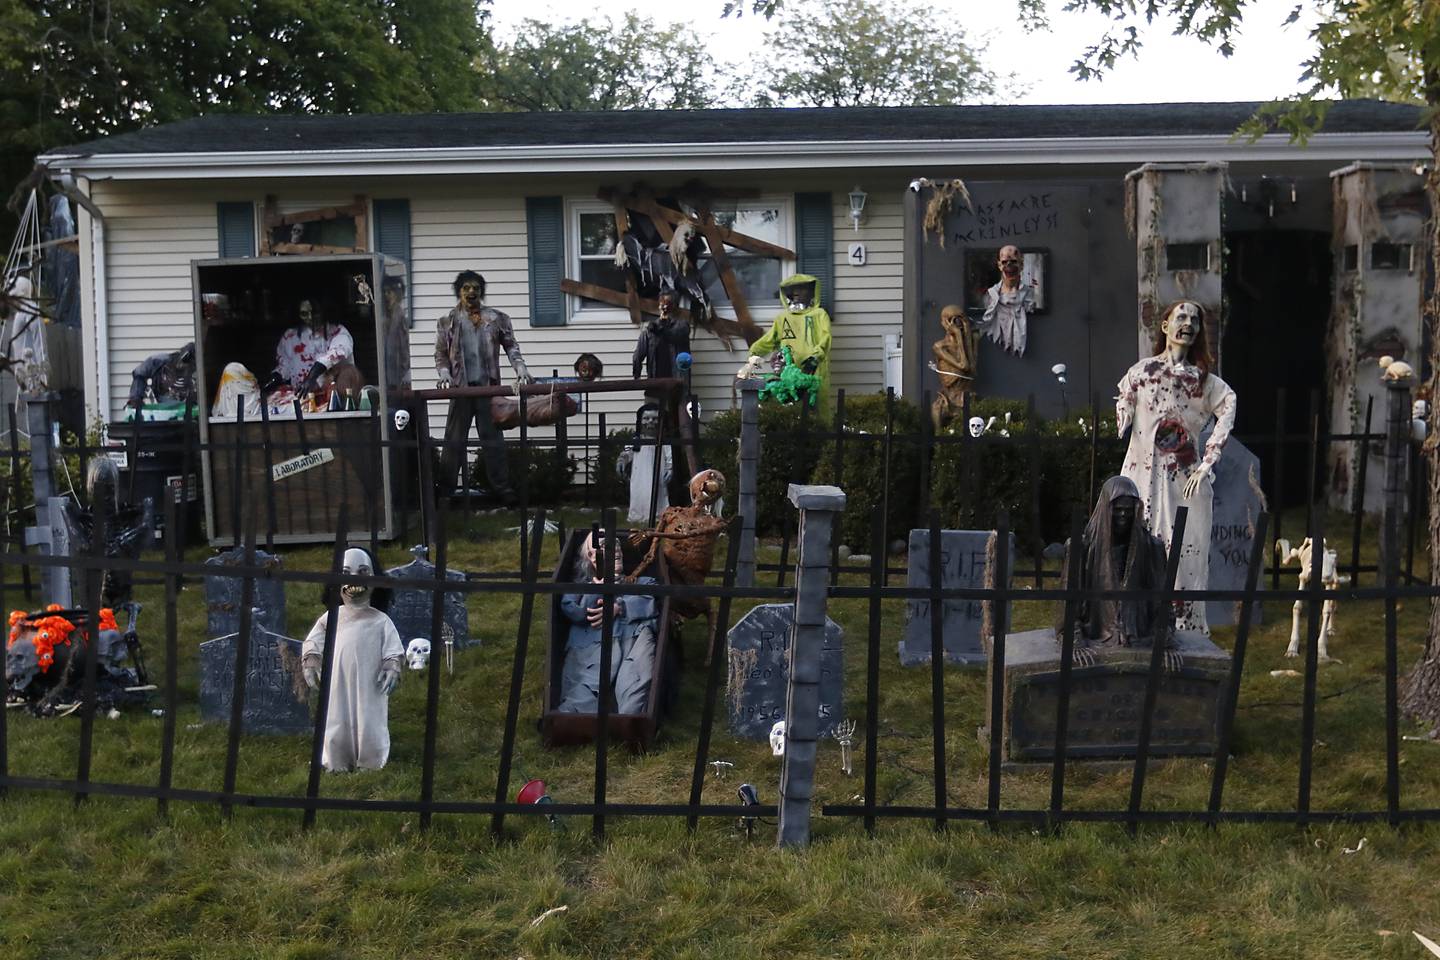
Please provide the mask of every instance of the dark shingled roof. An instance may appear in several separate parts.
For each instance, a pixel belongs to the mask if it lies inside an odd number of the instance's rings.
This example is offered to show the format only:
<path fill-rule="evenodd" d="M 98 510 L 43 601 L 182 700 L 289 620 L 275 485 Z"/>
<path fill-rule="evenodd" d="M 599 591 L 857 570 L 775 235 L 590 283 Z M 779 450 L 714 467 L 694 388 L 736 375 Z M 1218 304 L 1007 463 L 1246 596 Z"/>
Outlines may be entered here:
<path fill-rule="evenodd" d="M 167 124 L 50 151 L 54 154 L 115 155 L 146 153 L 266 152 L 320 150 L 613 145 L 667 143 L 938 140 L 945 139 L 1085 138 L 1231 134 L 1261 104 L 1246 102 L 1089 105 L 985 105 L 930 107 L 737 109 L 655 111 L 350 115 L 346 116 L 212 115 Z M 1408 132 L 1418 130 L 1422 121 L 1419 107 L 1371 100 L 1350 100 L 1332 104 L 1322 131 L 1344 133 Z"/>

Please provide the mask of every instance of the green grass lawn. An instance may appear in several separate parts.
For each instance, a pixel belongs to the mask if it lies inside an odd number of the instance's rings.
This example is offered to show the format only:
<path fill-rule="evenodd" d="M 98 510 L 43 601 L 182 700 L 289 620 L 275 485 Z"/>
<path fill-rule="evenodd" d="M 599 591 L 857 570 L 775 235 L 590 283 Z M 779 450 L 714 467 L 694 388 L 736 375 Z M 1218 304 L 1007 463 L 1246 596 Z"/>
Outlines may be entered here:
<path fill-rule="evenodd" d="M 77 808 L 65 794 L 14 790 L 0 803 L 0 945 L 8 958 L 116 957 L 945 958 L 1422 957 L 1412 929 L 1440 938 L 1440 827 L 1237 825 L 1143 827 L 1136 839 L 1113 825 L 1068 825 L 1058 838 L 1023 828 L 954 823 L 941 835 L 920 821 L 883 821 L 871 840 L 858 820 L 816 817 L 811 849 L 781 853 L 765 824 L 751 840 L 729 820 L 707 819 L 692 836 L 680 820 L 609 818 L 606 841 L 592 842 L 589 818 L 573 818 L 557 833 L 538 818 L 510 817 L 503 842 L 491 838 L 489 816 L 439 816 L 425 834 L 413 814 L 320 812 L 316 829 L 302 832 L 299 812 L 238 809 L 228 823 L 215 806 L 173 802 L 168 821 L 147 801 L 98 796 Z M 1384 809 L 1383 614 L 1379 603 L 1341 603 L 1332 654 L 1344 662 L 1321 666 L 1312 809 Z M 458 656 L 456 673 L 442 680 L 436 796 L 452 800 L 492 799 L 520 604 L 518 595 L 471 595 L 469 624 L 483 645 Z M 1226 794 L 1227 808 L 1293 810 L 1297 790 L 1301 681 L 1269 672 L 1303 665 L 1282 657 L 1289 630 L 1289 607 L 1271 604 L 1264 628 L 1252 634 Z M 929 672 L 897 665 L 904 602 L 886 603 L 879 708 L 879 796 L 882 804 L 932 803 Z M 610 758 L 609 799 L 621 802 L 686 802 L 703 689 L 699 627 L 689 628 L 681 704 L 648 754 L 616 748 Z M 548 604 L 537 598 L 512 783 L 543 776 L 558 802 L 588 802 L 593 789 L 593 749 L 545 750 L 533 725 L 540 709 Z M 177 720 L 176 787 L 220 789 L 226 730 L 198 723 L 198 651 L 206 619 L 199 584 L 187 586 L 180 603 L 182 708 Z M 393 696 L 391 764 L 381 771 L 323 777 L 325 795 L 385 799 L 419 795 L 425 684 L 412 674 Z M 985 752 L 975 733 L 986 711 L 983 674 L 949 669 L 946 676 L 948 784 L 952 806 L 984 806 Z M 134 709 L 117 721 L 96 719 L 93 779 L 153 784 L 158 776 L 161 720 Z M 75 718 L 38 720 L 11 710 L 10 771 L 21 777 L 73 777 L 80 729 Z M 237 789 L 262 794 L 303 794 L 308 773 L 308 737 L 245 738 Z M 710 756 L 735 764 L 724 779 L 708 778 L 705 802 L 731 803 L 740 782 L 755 782 L 764 802 L 774 802 L 779 767 L 766 746 L 732 738 L 720 717 Z M 1147 781 L 1148 808 L 1204 809 L 1211 766 L 1196 761 L 1156 767 Z M 832 603 L 832 615 L 846 630 L 846 696 L 849 714 L 863 721 L 867 603 Z M 1403 804 L 1440 808 L 1440 743 L 1402 741 Z M 486 517 L 478 542 L 451 541 L 451 564 L 467 570 L 518 569 L 518 542 Z M 1074 808 L 1123 808 L 1130 775 L 1070 768 L 1066 802 Z M 822 746 L 816 804 L 849 803 L 863 788 L 863 743 L 857 747 L 854 777 L 842 774 L 837 746 Z M 1049 774 L 1006 775 L 1005 807 L 1047 806 Z M 147 653 L 158 676 L 163 654 L 163 593 L 144 588 Z M 302 636 L 320 611 L 318 586 L 289 584 L 291 635 Z M 1418 657 L 1425 625 L 1424 604 L 1411 602 L 1400 610 L 1402 670 Z M 1020 601 L 1014 630 L 1050 623 L 1050 604 Z M 328 548 L 285 551 L 288 568 L 324 568 Z M 386 566 L 409 560 L 402 543 L 382 551 Z M 549 537 L 545 564 L 553 566 L 557 539 Z M 1216 642 L 1229 647 L 1234 631 L 1221 627 Z"/>

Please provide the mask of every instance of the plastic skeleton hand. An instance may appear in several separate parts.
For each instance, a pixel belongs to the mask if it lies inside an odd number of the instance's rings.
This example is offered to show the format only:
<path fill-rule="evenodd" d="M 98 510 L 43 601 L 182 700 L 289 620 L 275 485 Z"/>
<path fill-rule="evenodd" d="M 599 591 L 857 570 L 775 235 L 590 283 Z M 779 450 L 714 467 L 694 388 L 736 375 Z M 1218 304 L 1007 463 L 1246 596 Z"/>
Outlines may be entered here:
<path fill-rule="evenodd" d="M 439 389 L 448 389 L 453 385 L 450 374 L 446 372 L 438 372 L 437 387 Z"/>
<path fill-rule="evenodd" d="M 319 688 L 321 680 L 322 661 L 320 655 L 311 654 L 303 657 L 302 662 L 303 677 L 307 686 L 313 690 Z"/>
<path fill-rule="evenodd" d="M 1187 479 L 1183 489 L 1184 499 L 1191 499 L 1199 490 L 1204 479 L 1211 475 L 1212 469 L 1209 464 L 1202 461 Z"/>
<path fill-rule="evenodd" d="M 399 681 L 401 670 L 400 661 L 392 659 L 383 661 L 376 679 L 377 684 L 383 694 L 388 695 L 392 693 Z"/>

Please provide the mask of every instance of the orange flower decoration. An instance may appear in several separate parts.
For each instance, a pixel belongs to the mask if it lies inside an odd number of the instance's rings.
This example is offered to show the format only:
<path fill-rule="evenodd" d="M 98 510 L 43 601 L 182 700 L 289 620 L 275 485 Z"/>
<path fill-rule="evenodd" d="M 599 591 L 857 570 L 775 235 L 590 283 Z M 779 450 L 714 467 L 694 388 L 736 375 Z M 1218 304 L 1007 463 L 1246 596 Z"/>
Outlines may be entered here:
<path fill-rule="evenodd" d="M 17 610 L 10 613 L 8 620 L 8 624 L 13 628 L 28 617 L 28 613 L 23 610 Z"/>
<path fill-rule="evenodd" d="M 57 644 L 69 646 L 71 642 L 70 635 L 75 629 L 75 625 L 65 618 L 57 616 L 49 616 L 32 621 L 37 632 L 33 640 L 39 666 L 42 672 L 46 672 L 54 661 L 54 649 Z"/>
<path fill-rule="evenodd" d="M 99 613 L 99 625 L 101 630 L 110 630 L 118 632 L 119 628 L 113 610 L 109 608 L 102 608 Z"/>

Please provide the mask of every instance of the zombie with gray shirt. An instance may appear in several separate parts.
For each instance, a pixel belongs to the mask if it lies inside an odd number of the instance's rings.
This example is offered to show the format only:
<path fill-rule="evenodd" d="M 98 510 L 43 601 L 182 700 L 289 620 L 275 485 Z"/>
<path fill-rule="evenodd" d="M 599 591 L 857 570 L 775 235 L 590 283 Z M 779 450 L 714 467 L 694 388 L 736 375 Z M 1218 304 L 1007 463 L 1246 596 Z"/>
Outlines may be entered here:
<path fill-rule="evenodd" d="M 484 305 L 485 279 L 475 271 L 464 271 L 456 276 L 453 287 L 458 299 L 457 305 L 438 321 L 435 357 L 439 388 L 501 384 L 499 357 L 502 347 L 522 385 L 532 381 L 507 314 Z M 493 421 L 490 398 L 457 397 L 451 400 L 446 423 L 440 485 L 444 488 L 452 485 L 465 461 L 465 447 L 472 419 L 477 427 L 485 460 L 488 485 L 492 493 L 503 499 L 512 498 L 503 435 Z"/>

